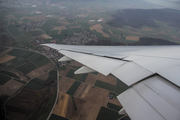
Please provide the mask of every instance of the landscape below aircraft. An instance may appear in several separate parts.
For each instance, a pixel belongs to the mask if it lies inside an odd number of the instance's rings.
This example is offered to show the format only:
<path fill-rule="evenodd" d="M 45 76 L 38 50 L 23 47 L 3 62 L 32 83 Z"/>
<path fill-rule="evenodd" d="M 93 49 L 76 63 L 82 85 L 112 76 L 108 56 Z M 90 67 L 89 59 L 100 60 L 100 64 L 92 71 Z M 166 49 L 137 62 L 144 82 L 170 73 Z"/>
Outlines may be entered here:
<path fill-rule="evenodd" d="M 69 45 L 47 44 L 41 44 L 57 50 L 57 51 L 65 56 L 58 61 L 64 61 L 75 60 L 83 64 L 84 66 L 77 70 L 74 74 L 79 74 L 88 73 L 96 71 L 106 76 L 106 75 L 111 74 L 115 76 L 120 80 L 131 87 L 119 95 L 117 97 L 123 107 L 119 112 L 119 114 L 128 114 L 132 120 L 180 120 L 180 51 L 180 46 L 81 46 Z"/>

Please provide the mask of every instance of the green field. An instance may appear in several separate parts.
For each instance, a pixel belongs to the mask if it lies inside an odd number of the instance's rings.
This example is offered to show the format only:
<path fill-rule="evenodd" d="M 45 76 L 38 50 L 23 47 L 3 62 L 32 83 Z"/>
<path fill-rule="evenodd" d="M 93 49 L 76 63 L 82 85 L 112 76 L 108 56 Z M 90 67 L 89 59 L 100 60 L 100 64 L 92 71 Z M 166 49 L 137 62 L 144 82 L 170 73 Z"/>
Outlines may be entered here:
<path fill-rule="evenodd" d="M 22 30 L 20 30 L 21 33 L 27 37 L 32 37 L 32 36 L 29 32 Z"/>
<path fill-rule="evenodd" d="M 1 69 L 0 73 L 10 77 L 19 78 L 16 74 L 6 71 L 2 70 Z"/>
<path fill-rule="evenodd" d="M 30 62 L 27 63 L 17 68 L 15 69 L 17 69 L 24 73 L 25 74 L 26 74 L 38 68 L 32 63 Z"/>
<path fill-rule="evenodd" d="M 32 79 L 34 80 L 30 80 L 33 81 L 33 82 L 41 85 L 45 85 L 45 81 L 37 78 Z"/>
<path fill-rule="evenodd" d="M 73 79 L 83 82 L 85 82 L 86 78 L 87 78 L 88 74 L 77 74 L 79 75 L 74 75 Z"/>
<path fill-rule="evenodd" d="M 111 41 L 114 42 L 120 42 L 120 40 L 115 36 L 110 36 Z"/>
<path fill-rule="evenodd" d="M 34 21 L 26 18 L 25 17 L 22 21 L 26 23 L 31 22 L 32 22 Z"/>
<path fill-rule="evenodd" d="M 115 92 L 119 94 L 120 94 L 129 88 L 127 85 L 118 79 L 116 85 L 116 87 Z"/>
<path fill-rule="evenodd" d="M 14 38 L 16 39 L 16 40 L 22 44 L 27 44 L 29 40 L 30 41 L 35 39 L 33 37 L 29 37 L 22 35 Z"/>
<path fill-rule="evenodd" d="M 0 74 L 0 79 L 1 77 L 0 81 L 0 85 L 2 85 L 9 81 L 10 79 L 11 81 L 11 78 L 2 74 Z"/>
<path fill-rule="evenodd" d="M 0 47 L 0 53 L 4 52 L 4 51 L 8 49 L 6 48 Z"/>
<path fill-rule="evenodd" d="M 76 33 L 78 33 L 82 31 L 82 28 L 72 28 L 72 30 Z"/>
<path fill-rule="evenodd" d="M 115 86 L 101 81 L 97 80 L 96 81 L 95 86 L 105 89 L 110 91 L 114 91 Z"/>
<path fill-rule="evenodd" d="M 102 29 L 103 32 L 108 34 L 111 35 L 111 33 L 107 30 L 109 29 Z"/>
<path fill-rule="evenodd" d="M 61 35 L 68 36 L 72 36 L 73 35 L 73 31 L 71 30 L 62 30 L 61 33 Z"/>
<path fill-rule="evenodd" d="M 59 30 L 51 30 L 47 33 L 49 33 L 49 35 L 57 35 Z"/>
<path fill-rule="evenodd" d="M 31 80 L 25 87 L 25 88 L 35 90 L 41 90 L 45 87 L 43 85 L 39 84 L 38 83 Z"/>
<path fill-rule="evenodd" d="M 62 26 L 64 24 L 58 23 L 57 24 L 58 19 L 54 19 L 52 18 L 47 21 L 46 22 L 43 26 L 48 26 L 46 27 L 55 26 Z"/>
<path fill-rule="evenodd" d="M 26 59 L 30 57 L 34 54 L 35 54 L 35 52 L 29 51 L 27 52 L 23 55 L 22 54 L 21 58 Z"/>
<path fill-rule="evenodd" d="M 6 63 L 7 66 L 14 69 L 15 68 L 26 63 L 26 62 L 28 62 L 23 59 L 19 58 L 15 58 L 7 62 Z"/>
<path fill-rule="evenodd" d="M 73 85 L 71 87 L 67 92 L 67 94 L 73 95 L 76 91 L 80 85 L 81 83 L 77 81 L 75 81 Z"/>
<path fill-rule="evenodd" d="M 39 31 L 29 31 L 29 33 L 33 36 L 38 36 L 43 34 L 45 33 L 41 30 L 37 30 Z"/>
<path fill-rule="evenodd" d="M 7 54 L 12 56 L 19 57 L 26 53 L 27 51 L 26 50 L 14 49 L 9 52 Z"/>
<path fill-rule="evenodd" d="M 75 70 L 74 69 L 70 69 L 66 76 L 67 77 L 77 80 L 83 82 L 85 82 L 86 78 L 87 78 L 88 74 L 80 74 L 76 75 L 74 74 Z"/>
<path fill-rule="evenodd" d="M 50 60 L 44 56 L 40 54 L 37 53 L 33 55 L 29 58 L 27 59 L 30 61 L 31 61 L 39 67 L 40 67 L 49 63 L 50 63 Z"/>
<path fill-rule="evenodd" d="M 70 69 L 68 73 L 67 72 L 66 77 L 73 78 L 74 76 L 75 69 L 74 71 L 74 69 Z"/>
<path fill-rule="evenodd" d="M 122 107 L 120 106 L 118 106 L 108 102 L 107 107 L 117 111 L 120 111 Z"/>
<path fill-rule="evenodd" d="M 124 115 L 119 115 L 118 112 L 104 107 L 101 107 L 101 108 L 96 120 L 118 120 L 119 118 L 123 116 Z"/>
<path fill-rule="evenodd" d="M 8 30 L 13 36 L 14 37 L 22 35 L 17 29 L 13 28 L 8 28 Z"/>
<path fill-rule="evenodd" d="M 49 35 L 51 33 L 51 29 L 53 29 L 53 27 L 51 26 L 39 26 L 38 28 L 42 29 L 45 33 Z"/>
<path fill-rule="evenodd" d="M 38 115 L 38 120 L 43 120 L 47 119 L 47 118 L 50 113 L 55 102 L 56 97 L 57 93 L 57 90 L 50 98 L 47 102 L 46 100 L 46 107 L 43 107 L 46 109 L 43 109 L 40 115 L 39 117 Z M 39 110 L 37 109 L 36 109 L 37 111 Z M 66 120 L 66 119 L 65 118 L 65 120 Z"/>
<path fill-rule="evenodd" d="M 57 79 L 57 71 L 53 70 L 49 72 L 49 78 L 47 79 L 52 80 L 56 81 Z"/>

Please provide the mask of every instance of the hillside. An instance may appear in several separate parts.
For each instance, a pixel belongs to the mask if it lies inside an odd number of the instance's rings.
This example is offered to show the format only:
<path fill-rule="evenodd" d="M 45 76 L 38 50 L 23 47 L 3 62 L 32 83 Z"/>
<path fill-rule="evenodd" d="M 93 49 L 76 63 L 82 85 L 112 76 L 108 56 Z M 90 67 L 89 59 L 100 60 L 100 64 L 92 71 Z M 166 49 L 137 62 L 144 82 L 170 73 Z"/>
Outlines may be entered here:
<path fill-rule="evenodd" d="M 112 19 L 107 22 L 107 24 L 112 26 L 115 27 L 122 27 L 124 25 L 130 26 L 135 28 L 139 28 L 139 29 L 143 27 L 144 26 L 154 27 L 158 27 L 154 20 L 156 20 L 167 23 L 169 25 L 174 26 L 180 28 L 180 12 L 179 10 L 167 9 L 147 9 L 149 10 L 143 9 L 125 9 L 123 10 L 118 10 L 113 14 L 112 15 Z"/>

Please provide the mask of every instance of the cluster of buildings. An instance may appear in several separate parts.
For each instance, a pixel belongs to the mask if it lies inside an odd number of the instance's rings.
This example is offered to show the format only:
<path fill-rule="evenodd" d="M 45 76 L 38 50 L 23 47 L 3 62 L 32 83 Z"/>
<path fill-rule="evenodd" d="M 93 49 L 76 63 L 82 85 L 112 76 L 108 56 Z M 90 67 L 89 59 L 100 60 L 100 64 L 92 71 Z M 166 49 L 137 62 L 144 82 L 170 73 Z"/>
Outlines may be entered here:
<path fill-rule="evenodd" d="M 55 63 L 58 63 L 58 66 L 56 67 L 63 67 L 61 66 L 66 65 L 66 62 L 58 62 L 58 61 L 63 55 L 58 52 L 57 50 L 44 46 L 39 46 L 40 51 L 44 54 L 46 54 L 46 56 L 47 56 L 57 62 Z"/>
<path fill-rule="evenodd" d="M 64 39 L 61 44 L 66 44 L 70 45 L 74 44 L 76 45 L 85 44 L 87 42 L 92 41 L 90 40 L 97 41 L 98 39 L 98 37 L 92 33 L 86 30 L 81 31 L 83 32 L 78 33 L 74 33 L 74 35 L 72 37 Z M 51 48 L 43 46 L 39 46 L 39 50 L 43 53 L 47 55 L 48 57 L 53 59 L 54 61 L 58 61 L 62 56 L 59 52 Z M 42 39 L 38 39 L 34 40 L 40 45 L 41 44 L 45 44 L 46 42 Z M 60 67 L 66 64 L 66 62 L 58 62 L 59 66 Z"/>
<path fill-rule="evenodd" d="M 16 27 L 20 30 L 28 31 L 32 29 L 34 29 L 38 26 L 41 26 L 46 23 L 46 20 L 43 20 L 39 21 L 34 21 L 26 23 L 24 23 L 16 25 Z"/>
<path fill-rule="evenodd" d="M 92 41 L 96 41 L 97 42 L 98 41 L 98 37 L 91 32 L 86 30 L 81 31 L 83 32 L 78 33 L 74 33 L 74 35 L 72 37 L 64 39 L 61 44 L 64 44 L 73 45 L 71 44 L 76 45 L 85 44 L 87 42 Z"/>
<path fill-rule="evenodd" d="M 46 54 L 49 58 L 51 58 L 56 61 L 57 61 L 62 57 L 62 53 L 61 55 L 57 50 L 47 47 L 44 46 L 40 46 L 39 49 L 40 49 L 42 53 Z M 59 63 L 60 66 L 63 64 Z"/>

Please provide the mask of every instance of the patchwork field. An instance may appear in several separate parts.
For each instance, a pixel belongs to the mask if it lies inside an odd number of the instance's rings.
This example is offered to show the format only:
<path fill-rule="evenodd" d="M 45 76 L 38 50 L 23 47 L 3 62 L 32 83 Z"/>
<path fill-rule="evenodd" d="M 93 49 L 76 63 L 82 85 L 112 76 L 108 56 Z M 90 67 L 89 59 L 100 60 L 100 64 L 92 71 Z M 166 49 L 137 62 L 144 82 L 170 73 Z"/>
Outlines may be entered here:
<path fill-rule="evenodd" d="M 91 74 L 92 73 L 88 74 L 87 78 L 86 79 L 85 83 L 87 83 L 91 85 L 94 85 L 96 81 L 97 77 L 97 75 Z"/>
<path fill-rule="evenodd" d="M 21 83 L 14 80 L 11 80 L 6 83 L 1 87 L 0 88 L 0 97 L 3 93 L 3 95 L 7 95 L 10 96 L 17 92 L 24 84 Z"/>
<path fill-rule="evenodd" d="M 126 40 L 139 41 L 140 36 L 126 36 Z"/>
<path fill-rule="evenodd" d="M 59 80 L 59 91 L 66 93 L 71 87 L 73 85 L 75 81 L 75 80 L 69 78 L 63 77 Z"/>
<path fill-rule="evenodd" d="M 38 16 L 28 17 L 22 17 L 21 20 L 25 19 L 26 18 L 34 21 L 38 21 L 42 20 L 46 18 L 45 15 L 36 15 Z"/>
<path fill-rule="evenodd" d="M 4 17 L 7 17 L 9 19 L 18 19 L 13 15 L 7 15 Z"/>
<path fill-rule="evenodd" d="M 52 30 L 58 30 L 58 34 L 62 34 L 61 33 L 62 30 L 66 30 L 67 29 L 65 25 L 63 26 L 54 27 Z"/>
<path fill-rule="evenodd" d="M 84 99 L 92 86 L 91 86 L 87 84 L 82 83 L 77 90 L 74 95 L 74 96 L 79 98 Z"/>
<path fill-rule="evenodd" d="M 117 79 L 115 77 L 108 75 L 109 76 L 105 76 L 99 73 L 97 78 L 98 80 L 112 85 L 116 85 L 116 83 Z"/>
<path fill-rule="evenodd" d="M 4 63 L 15 58 L 16 57 L 12 56 L 6 54 L 2 56 L 0 56 L 1 57 L 0 62 L 0 63 Z"/>
<path fill-rule="evenodd" d="M 75 110 L 72 100 L 71 96 L 67 94 L 59 92 L 59 97 L 58 102 L 55 107 L 53 111 L 53 114 L 59 115 L 63 117 L 68 117 L 73 115 L 75 111 Z M 60 108 L 62 109 L 59 109 Z"/>
<path fill-rule="evenodd" d="M 103 27 L 99 24 L 97 24 L 90 27 L 91 30 L 95 30 L 100 33 L 105 37 L 110 37 L 110 36 L 102 31 Z"/>
<path fill-rule="evenodd" d="M 43 74 L 44 72 L 39 68 L 38 68 L 34 70 L 30 70 L 32 71 L 30 72 L 27 74 L 26 74 L 30 79 L 31 80 Z"/>
<path fill-rule="evenodd" d="M 46 34 L 42 34 L 41 36 L 45 39 L 52 39 L 52 37 Z"/>
<path fill-rule="evenodd" d="M 66 96 L 72 96 L 72 98 L 68 97 L 67 98 L 72 100 L 73 102 L 74 110 L 73 115 L 67 116 L 67 112 L 66 114 L 61 112 L 58 113 L 58 108 L 63 108 L 63 105 L 67 107 L 64 107 L 64 111 L 66 111 L 68 106 L 67 103 L 64 103 L 58 102 L 53 112 L 56 115 L 58 115 L 67 119 L 80 120 L 91 120 L 98 119 L 100 120 L 102 112 L 107 111 L 109 115 L 116 115 L 111 118 L 121 117 L 118 113 L 118 112 L 122 107 L 118 100 L 114 97 L 111 99 L 109 99 L 109 95 L 111 91 L 114 92 L 118 92 L 117 94 L 121 92 L 126 89 L 127 89 L 126 85 L 124 86 L 120 86 L 124 84 L 112 75 L 105 76 L 99 73 L 91 73 L 87 74 L 87 76 L 83 78 L 83 76 L 77 77 L 78 76 L 74 74 L 75 69 L 71 69 L 82 66 L 82 65 L 76 62 L 71 62 L 69 63 L 68 63 L 65 70 L 60 70 L 60 74 L 61 76 L 59 82 L 59 88 L 60 94 L 63 93 L 65 98 L 63 99 L 66 99 L 65 95 Z M 58 104 L 60 106 L 57 108 Z M 102 118 L 106 120 L 108 119 L 104 118 Z M 79 82 L 80 77 L 81 81 Z"/>

